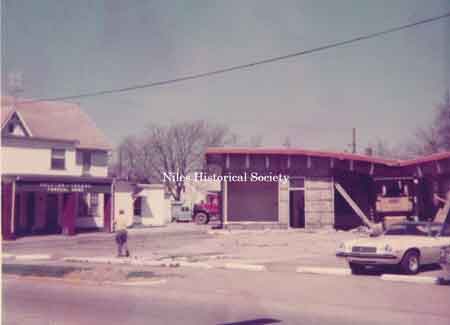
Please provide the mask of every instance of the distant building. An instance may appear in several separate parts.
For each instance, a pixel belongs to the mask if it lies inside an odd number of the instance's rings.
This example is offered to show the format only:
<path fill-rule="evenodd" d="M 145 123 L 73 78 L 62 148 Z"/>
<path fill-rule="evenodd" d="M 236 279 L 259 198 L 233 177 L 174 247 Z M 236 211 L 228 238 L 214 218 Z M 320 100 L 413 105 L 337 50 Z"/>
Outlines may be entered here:
<path fill-rule="evenodd" d="M 3 97 L 1 104 L 1 133 L 2 144 L 1 148 L 2 208 L 2 235 L 5 240 L 17 236 L 38 233 L 61 233 L 72 236 L 78 229 L 89 228 L 101 229 L 108 232 L 112 230 L 112 211 L 113 178 L 107 178 L 108 158 L 111 146 L 102 133 L 78 105 L 68 103 L 15 100 L 10 97 Z"/>
<path fill-rule="evenodd" d="M 359 210 L 370 222 L 382 222 L 404 218 L 432 219 L 442 204 L 435 199 L 438 195 L 443 198 L 450 189 L 450 151 L 408 161 L 387 160 L 365 155 L 296 149 L 292 148 L 231 148 L 209 148 L 206 153 L 206 164 L 208 172 L 222 177 L 222 219 L 225 227 L 255 227 L 310 228 L 327 226 L 339 229 L 347 229 L 361 225 L 362 219 L 355 210 Z M 252 181 L 251 174 L 266 178 L 268 181 Z M 288 176 L 288 180 L 267 177 L 277 175 Z M 242 175 L 247 177 L 247 181 L 242 181 Z"/>
<path fill-rule="evenodd" d="M 165 193 L 165 188 L 163 184 L 148 184 L 134 183 L 126 181 L 116 180 L 115 184 L 114 201 L 114 214 L 116 220 L 125 219 L 125 224 L 130 227 L 149 226 L 162 226 L 172 221 L 170 212 L 171 204 L 170 200 Z"/>

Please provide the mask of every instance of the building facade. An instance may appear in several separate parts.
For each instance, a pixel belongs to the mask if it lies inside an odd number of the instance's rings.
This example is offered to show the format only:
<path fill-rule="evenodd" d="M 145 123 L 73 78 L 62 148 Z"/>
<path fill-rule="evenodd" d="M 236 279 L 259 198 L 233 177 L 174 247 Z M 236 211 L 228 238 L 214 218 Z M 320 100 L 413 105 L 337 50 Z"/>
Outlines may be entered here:
<path fill-rule="evenodd" d="M 161 226 L 165 225 L 171 221 L 170 209 L 171 205 L 170 199 L 166 196 L 164 184 L 142 184 L 116 180 L 114 188 L 114 214 L 117 220 L 122 217 L 125 221 L 126 226 Z"/>
<path fill-rule="evenodd" d="M 86 114 L 76 105 L 67 103 L 17 100 L 9 97 L 2 97 L 1 150 L 2 204 L 2 235 L 4 239 L 12 239 L 18 236 L 40 233 L 61 233 L 72 236 L 77 230 L 89 228 L 112 231 L 112 207 L 113 180 L 107 177 L 108 159 L 111 147 L 104 136 Z"/>
<path fill-rule="evenodd" d="M 441 204 L 435 197 L 445 197 L 450 188 L 450 152 L 442 153 L 409 161 L 397 161 L 353 154 L 292 149 L 240 148 L 209 148 L 206 153 L 206 169 L 210 174 L 222 176 L 222 220 L 225 227 L 264 227 L 299 228 L 332 227 L 339 229 L 349 229 L 362 224 L 361 215 L 372 222 L 384 222 L 392 218 L 399 220 L 402 217 L 429 220 L 434 217 Z"/>

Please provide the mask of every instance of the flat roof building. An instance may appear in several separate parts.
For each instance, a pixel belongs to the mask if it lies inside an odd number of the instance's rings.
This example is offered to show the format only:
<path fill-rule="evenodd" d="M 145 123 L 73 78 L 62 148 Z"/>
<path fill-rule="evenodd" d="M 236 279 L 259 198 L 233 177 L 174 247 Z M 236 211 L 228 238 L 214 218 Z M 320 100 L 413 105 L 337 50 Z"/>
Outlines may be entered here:
<path fill-rule="evenodd" d="M 433 219 L 442 204 L 435 199 L 446 195 L 450 188 L 450 152 L 444 152 L 412 160 L 391 160 L 356 154 L 288 148 L 244 148 L 236 147 L 222 148 L 208 148 L 205 157 L 207 171 L 211 174 L 225 176 L 240 176 L 232 178 L 223 177 L 222 186 L 222 220 L 225 227 L 279 227 L 308 228 L 328 226 L 340 229 L 347 229 L 361 225 L 366 218 L 371 222 L 383 222 L 391 218 L 418 218 L 422 220 Z"/>

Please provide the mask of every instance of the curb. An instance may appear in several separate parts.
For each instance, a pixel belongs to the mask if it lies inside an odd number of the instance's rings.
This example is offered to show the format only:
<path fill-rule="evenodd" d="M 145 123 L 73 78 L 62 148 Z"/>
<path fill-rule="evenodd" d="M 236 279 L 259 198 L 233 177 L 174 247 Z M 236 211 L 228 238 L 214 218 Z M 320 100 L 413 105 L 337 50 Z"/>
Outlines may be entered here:
<path fill-rule="evenodd" d="M 176 267 L 180 266 L 180 262 L 169 262 L 153 261 L 149 261 L 134 259 L 117 258 L 97 257 L 66 257 L 61 260 L 68 262 L 74 262 L 97 263 L 103 264 L 124 265 L 146 266 L 167 267 Z"/>
<path fill-rule="evenodd" d="M 148 286 L 160 284 L 164 284 L 168 281 L 165 279 L 161 279 L 159 280 L 154 280 L 150 281 L 150 280 L 145 281 L 141 280 L 142 281 L 118 282 L 108 282 L 107 284 L 117 285 L 124 286 Z"/>
<path fill-rule="evenodd" d="M 6 277 L 23 280 L 22 279 L 34 281 L 46 281 L 62 283 L 80 285 L 86 285 L 93 286 L 91 285 L 99 286 L 97 285 L 130 286 L 148 286 L 167 283 L 167 279 L 162 279 L 150 281 L 151 280 L 131 281 L 129 282 L 125 281 L 97 281 L 87 280 L 69 279 L 53 277 L 45 276 L 28 276 L 10 275 L 6 275 Z"/>
<path fill-rule="evenodd" d="M 180 264 L 178 265 L 182 266 L 198 268 L 207 269 L 211 269 L 214 267 L 211 265 L 206 263 L 196 262 L 184 262 L 182 261 L 178 263 Z"/>
<path fill-rule="evenodd" d="M 234 263 L 228 263 L 224 265 L 224 268 L 229 269 L 236 269 L 252 271 L 265 271 L 267 270 L 265 266 L 263 265 L 244 264 Z"/>
<path fill-rule="evenodd" d="M 85 257 L 65 257 L 61 260 L 68 262 L 82 262 L 91 263 L 112 264 L 128 264 L 126 259 L 113 258 L 101 257 L 92 257 L 94 258 L 89 257 L 83 258 Z"/>
<path fill-rule="evenodd" d="M 346 268 L 339 268 L 319 267 L 298 267 L 296 270 L 297 273 L 315 274 L 330 275 L 337 275 L 346 276 L 351 275 L 351 270 Z"/>
<path fill-rule="evenodd" d="M 381 279 L 386 281 L 405 282 L 415 283 L 430 284 L 440 284 L 440 279 L 439 277 L 417 276 L 399 275 L 387 274 L 382 274 Z"/>
<path fill-rule="evenodd" d="M 17 260 L 23 261 L 23 260 L 27 261 L 28 260 L 50 260 L 52 257 L 50 255 L 44 254 L 32 254 L 28 255 L 12 255 L 11 258 L 13 258 L 13 257 Z"/>

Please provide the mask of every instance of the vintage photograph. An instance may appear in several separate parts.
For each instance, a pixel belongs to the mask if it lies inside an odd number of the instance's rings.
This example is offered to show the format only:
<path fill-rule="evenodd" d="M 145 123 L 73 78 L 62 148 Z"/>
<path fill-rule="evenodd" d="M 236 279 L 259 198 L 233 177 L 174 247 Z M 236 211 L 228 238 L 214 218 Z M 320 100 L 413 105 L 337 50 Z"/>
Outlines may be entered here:
<path fill-rule="evenodd" d="M 261 325 L 282 324 L 305 325 L 450 325 L 450 0 L 0 0 L 1 4 L 1 274 L 1 324 L 12 325 L 204 325 Z"/>

